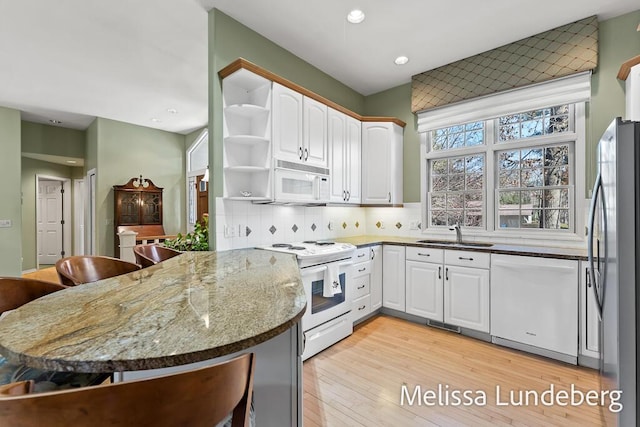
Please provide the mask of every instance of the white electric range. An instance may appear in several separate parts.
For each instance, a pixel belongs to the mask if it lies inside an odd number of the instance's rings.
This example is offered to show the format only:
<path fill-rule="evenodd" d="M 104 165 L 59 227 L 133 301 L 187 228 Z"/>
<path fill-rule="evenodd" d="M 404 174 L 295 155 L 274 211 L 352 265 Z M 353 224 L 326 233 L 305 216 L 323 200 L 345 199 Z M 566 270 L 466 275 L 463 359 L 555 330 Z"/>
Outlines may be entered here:
<path fill-rule="evenodd" d="M 305 241 L 292 243 L 277 243 L 273 245 L 262 247 L 262 249 L 294 254 L 297 256 L 300 271 L 308 302 L 302 321 L 305 343 L 305 349 L 302 356 L 303 361 L 351 334 L 354 329 L 350 315 L 352 298 L 348 285 L 352 275 L 353 263 L 352 256 L 356 247 L 350 244 L 327 241 Z"/>

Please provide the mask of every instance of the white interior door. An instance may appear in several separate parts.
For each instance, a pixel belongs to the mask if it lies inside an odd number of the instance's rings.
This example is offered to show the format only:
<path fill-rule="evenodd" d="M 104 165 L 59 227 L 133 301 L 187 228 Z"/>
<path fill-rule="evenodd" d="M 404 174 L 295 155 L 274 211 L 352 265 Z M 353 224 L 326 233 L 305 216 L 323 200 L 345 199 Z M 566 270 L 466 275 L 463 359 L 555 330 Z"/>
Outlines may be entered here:
<path fill-rule="evenodd" d="M 63 234 L 62 223 L 63 203 L 62 194 L 63 184 L 61 181 L 39 180 L 38 197 L 38 201 L 39 205 L 37 223 L 38 227 L 38 264 L 53 264 L 62 257 L 63 245 Z"/>

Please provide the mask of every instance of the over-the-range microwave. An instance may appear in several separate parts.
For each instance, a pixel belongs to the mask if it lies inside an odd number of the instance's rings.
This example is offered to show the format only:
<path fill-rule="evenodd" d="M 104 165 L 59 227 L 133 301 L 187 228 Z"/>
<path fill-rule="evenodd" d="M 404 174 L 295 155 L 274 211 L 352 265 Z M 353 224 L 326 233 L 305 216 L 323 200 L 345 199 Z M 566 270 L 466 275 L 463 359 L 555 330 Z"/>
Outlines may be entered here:
<path fill-rule="evenodd" d="M 301 164 L 275 159 L 274 164 L 274 199 L 275 203 L 309 204 L 324 204 L 329 202 L 330 194 L 330 178 L 329 169 L 315 166 Z"/>

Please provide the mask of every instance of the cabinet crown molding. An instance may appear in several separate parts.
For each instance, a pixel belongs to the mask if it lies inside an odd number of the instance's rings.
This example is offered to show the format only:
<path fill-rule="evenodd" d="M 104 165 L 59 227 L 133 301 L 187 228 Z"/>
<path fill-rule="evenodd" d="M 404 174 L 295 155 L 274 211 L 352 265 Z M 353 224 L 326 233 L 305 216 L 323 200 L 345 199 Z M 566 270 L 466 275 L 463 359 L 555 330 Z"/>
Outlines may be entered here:
<path fill-rule="evenodd" d="M 403 121 L 394 117 L 379 117 L 363 116 L 350 110 L 311 91 L 293 82 L 267 70 L 243 58 L 238 58 L 222 69 L 218 73 L 219 77 L 222 79 L 241 69 L 245 69 L 272 81 L 280 84 L 328 106 L 345 114 L 363 122 L 368 122 L 372 121 L 381 122 L 392 122 L 404 128 L 407 124 Z"/>

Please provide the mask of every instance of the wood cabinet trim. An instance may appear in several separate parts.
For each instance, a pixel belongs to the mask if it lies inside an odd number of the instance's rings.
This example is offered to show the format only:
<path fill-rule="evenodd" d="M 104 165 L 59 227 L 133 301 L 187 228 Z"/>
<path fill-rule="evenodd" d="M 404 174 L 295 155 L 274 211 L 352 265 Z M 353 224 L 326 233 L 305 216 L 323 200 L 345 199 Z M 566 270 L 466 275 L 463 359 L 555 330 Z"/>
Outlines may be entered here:
<path fill-rule="evenodd" d="M 640 64 L 640 55 L 639 55 L 630 59 L 622 64 L 619 71 L 617 75 L 617 78 L 621 80 L 626 80 L 629 74 L 632 67 L 636 65 Z"/>
<path fill-rule="evenodd" d="M 239 58 L 217 72 L 219 76 L 222 80 L 240 69 L 245 69 L 265 78 L 311 98 L 362 122 L 392 122 L 404 128 L 407 124 L 398 118 L 377 116 L 362 116 L 299 85 L 293 82 L 267 70 L 243 58 Z"/>

